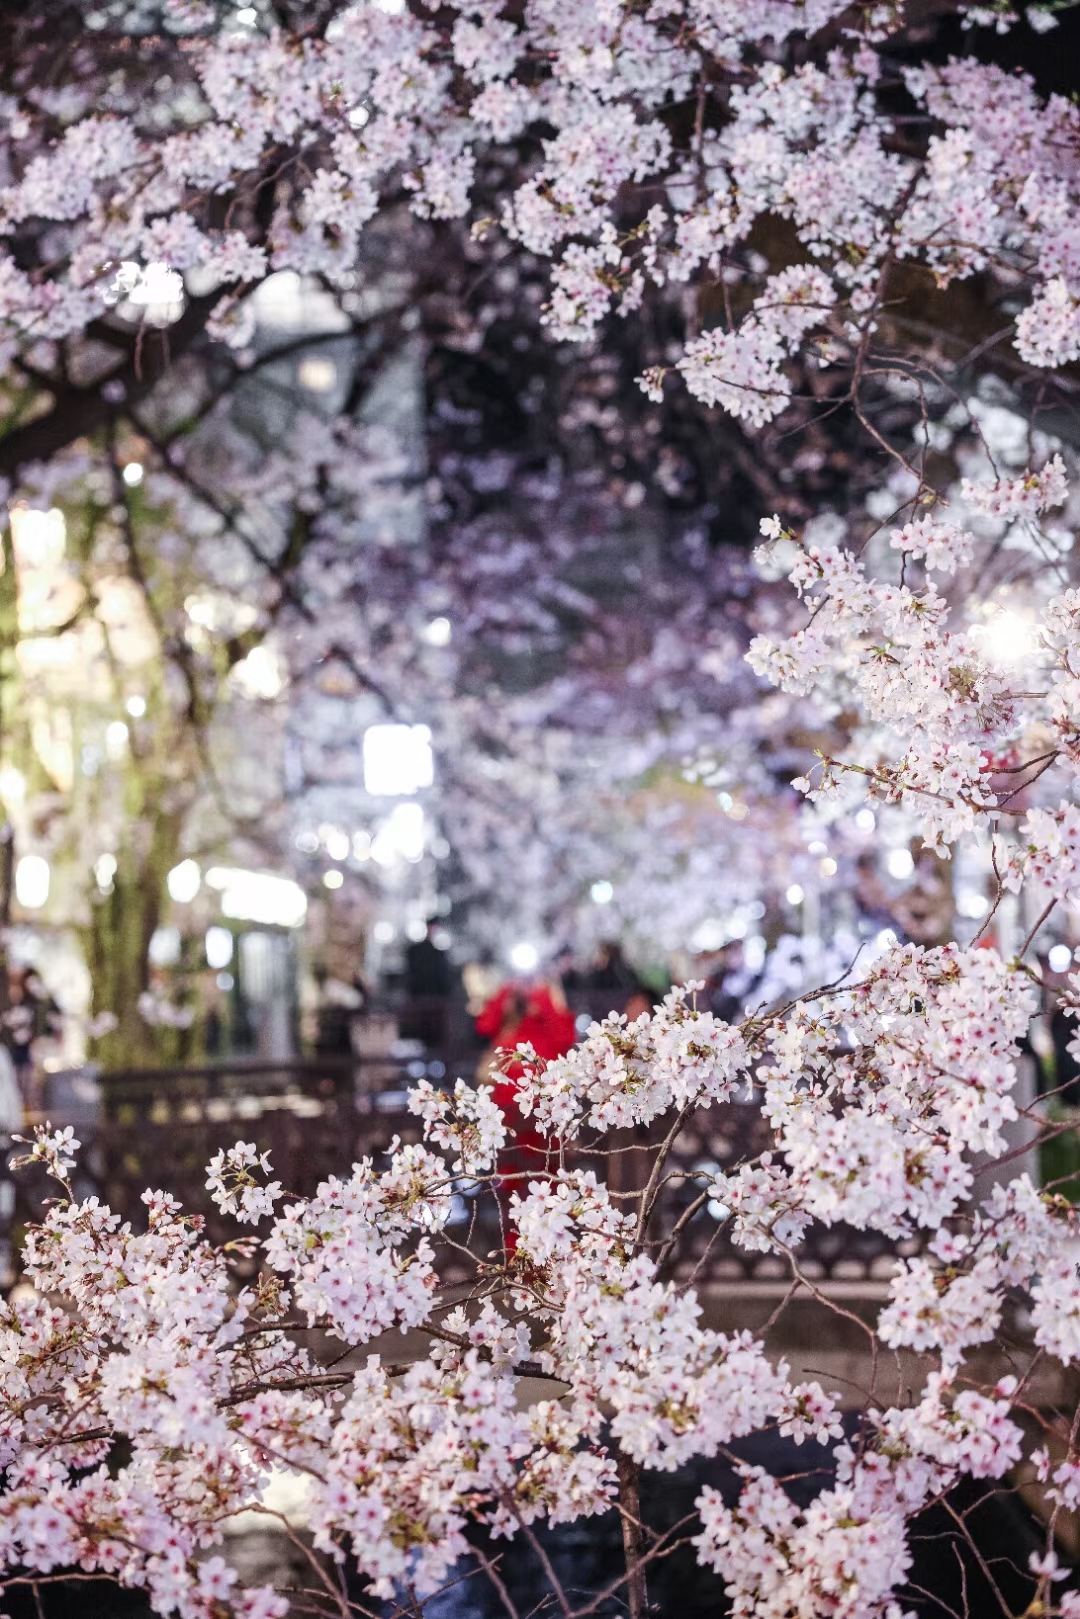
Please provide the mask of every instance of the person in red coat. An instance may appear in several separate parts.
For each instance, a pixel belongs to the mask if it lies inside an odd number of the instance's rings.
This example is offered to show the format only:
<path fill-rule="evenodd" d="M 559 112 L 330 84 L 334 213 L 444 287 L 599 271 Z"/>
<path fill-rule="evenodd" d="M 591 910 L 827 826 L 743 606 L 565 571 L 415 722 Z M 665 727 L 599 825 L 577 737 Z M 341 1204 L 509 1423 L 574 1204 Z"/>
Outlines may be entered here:
<path fill-rule="evenodd" d="M 524 1197 L 529 1179 L 543 1174 L 554 1141 L 541 1135 L 517 1107 L 517 1095 L 522 1069 L 520 1062 L 514 1060 L 495 1070 L 489 1060 L 499 1049 L 512 1049 L 521 1044 L 530 1044 L 540 1058 L 551 1060 L 568 1053 L 577 1040 L 576 1024 L 559 987 L 541 982 L 532 983 L 512 982 L 502 987 L 483 1008 L 476 1019 L 477 1034 L 491 1042 L 490 1052 L 482 1067 L 507 1126 L 508 1144 L 499 1157 L 496 1190 L 503 1222 L 505 1246 L 510 1255 L 516 1249 L 516 1230 L 505 1223 L 511 1191 L 517 1190 Z"/>

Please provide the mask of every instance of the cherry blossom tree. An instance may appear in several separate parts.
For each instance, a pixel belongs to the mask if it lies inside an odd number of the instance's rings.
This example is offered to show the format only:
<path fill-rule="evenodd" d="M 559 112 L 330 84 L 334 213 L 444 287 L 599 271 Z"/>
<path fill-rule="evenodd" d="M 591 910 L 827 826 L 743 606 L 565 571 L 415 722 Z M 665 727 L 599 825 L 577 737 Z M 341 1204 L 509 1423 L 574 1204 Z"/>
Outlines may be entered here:
<path fill-rule="evenodd" d="M 264 1234 L 216 1247 L 165 1191 L 148 1191 L 143 1233 L 73 1194 L 71 1133 L 40 1131 L 28 1154 L 56 1174 L 63 1194 L 26 1242 L 27 1293 L 3 1309 L 1 1585 L 44 1587 L 72 1567 L 145 1590 L 160 1613 L 282 1615 L 289 1600 L 266 1588 L 244 1589 L 219 1551 L 228 1519 L 265 1503 L 271 1468 L 304 1483 L 309 1588 L 298 1601 L 321 1612 L 413 1611 L 473 1564 L 514 1612 L 493 1544 L 526 1541 L 564 1619 L 617 1598 L 643 1617 L 651 1572 L 683 1537 L 725 1581 L 737 1613 L 897 1618 L 906 1610 L 910 1520 L 965 1479 L 1002 1481 L 1025 1459 L 1043 1482 L 1051 1519 L 1028 1610 L 1075 1619 L 1080 1603 L 1059 1581 L 1052 1528 L 1080 1499 L 1076 1424 L 1035 1400 L 1036 1372 L 1080 1356 L 1073 1205 L 1017 1168 L 1008 1127 L 1044 1118 L 1018 1099 L 1017 1058 L 1042 986 L 1032 947 L 1077 891 L 1077 598 L 1069 583 L 1068 467 L 1038 426 L 1038 407 L 1065 398 L 1080 331 L 1076 233 L 1076 107 L 979 57 L 925 58 L 891 7 L 718 3 L 350 6 L 222 24 L 215 7 L 174 0 L 138 51 L 107 9 L 99 41 L 50 36 L 37 14 L 13 21 L 1 305 L 13 374 L 34 402 L 0 442 L 0 463 L 15 472 L 132 413 L 164 476 L 197 492 L 251 556 L 251 509 L 307 513 L 287 569 L 267 567 L 269 600 L 314 665 L 330 643 L 360 686 L 421 665 L 395 611 L 362 619 L 338 546 L 345 518 L 368 518 L 376 460 L 355 419 L 309 426 L 215 495 L 142 410 L 166 363 L 204 341 L 240 370 L 252 356 L 255 289 L 271 271 L 313 276 L 352 298 L 367 241 L 410 208 L 433 250 L 468 233 L 496 275 L 550 263 L 540 317 L 554 341 L 600 345 L 623 317 L 645 347 L 631 426 L 677 393 L 701 421 L 735 421 L 758 488 L 783 474 L 781 425 L 837 412 L 880 456 L 877 486 L 802 515 L 781 499 L 763 521 L 761 567 L 795 587 L 761 592 L 748 666 L 833 738 L 796 782 L 821 826 L 876 808 L 905 816 L 939 858 L 979 853 L 992 877 L 992 914 L 974 936 L 930 947 L 899 943 L 733 1025 L 697 1007 L 689 986 L 632 1023 L 613 1014 L 557 1062 L 518 1052 L 519 1104 L 541 1144 L 525 1172 L 506 1159 L 507 1121 L 484 1088 L 416 1089 L 410 1103 L 424 1137 L 294 1200 L 243 1142 L 208 1166 L 216 1207 Z M 710 1330 L 692 1284 L 671 1276 L 679 1237 L 694 1219 L 720 1221 L 738 1246 L 778 1258 L 796 1287 L 821 1296 L 799 1253 L 810 1224 L 843 1224 L 913 1243 L 868 1340 L 922 1358 L 920 1386 L 894 1403 L 872 1385 L 854 1417 L 816 1383 L 794 1383 L 768 1336 Z M 725 1171 L 675 1169 L 674 1151 L 689 1121 L 753 1088 L 771 1148 Z M 617 1511 L 625 1565 L 611 1588 L 580 1598 L 560 1583 L 538 1528 Z M 655 1533 L 644 1517 L 641 1477 L 719 1456 L 743 1468 L 735 1504 L 704 1487 L 690 1522 Z M 827 1443 L 834 1465 L 810 1506 L 735 1457 L 732 1443 L 761 1430 Z M 1032 416 L 1017 466 L 999 454 L 965 374 L 981 363 Z M 472 517 L 410 598 L 418 621 L 484 555 Z M 647 1172 L 631 1192 L 599 1172 L 611 1131 L 647 1132 Z M 464 1235 L 449 1217 L 464 1181 L 490 1208 Z M 1018 1297 L 1031 1319 L 1022 1353 L 1006 1350 L 1002 1314 Z M 689 594 L 669 615 L 682 641 L 702 633 Z M 695 1189 L 674 1225 L 662 1215 L 676 1175 Z M 1031 924 L 987 940 L 1016 895 Z M 975 307 L 984 324 L 956 342 L 949 311 Z M 388 550 L 379 565 L 409 577 L 413 557 Z M 665 642 L 651 635 L 640 668 L 662 667 Z M 259 1259 L 258 1282 L 242 1286 L 236 1256 Z M 497 594 L 482 598 L 479 628 L 499 623 Z M 485 328 L 463 320 L 460 341 L 484 349 Z M 553 681 L 546 712 L 579 698 Z M 467 680 L 447 708 L 467 723 Z M 696 660 L 670 652 L 673 685 Z"/>

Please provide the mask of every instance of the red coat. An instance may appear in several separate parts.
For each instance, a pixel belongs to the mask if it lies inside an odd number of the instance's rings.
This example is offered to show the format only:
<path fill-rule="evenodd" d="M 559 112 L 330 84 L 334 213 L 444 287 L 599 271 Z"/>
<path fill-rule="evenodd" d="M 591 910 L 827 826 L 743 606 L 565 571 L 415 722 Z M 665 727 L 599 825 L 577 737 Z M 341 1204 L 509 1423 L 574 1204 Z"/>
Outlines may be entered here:
<path fill-rule="evenodd" d="M 476 1019 L 477 1032 L 500 1047 L 511 1048 L 524 1043 L 530 1043 L 540 1057 L 551 1060 L 565 1054 L 575 1044 L 577 1037 L 574 1016 L 567 1008 L 559 1006 L 547 986 L 541 984 L 530 988 L 511 983 L 503 987 L 484 1007 Z M 541 1145 L 540 1139 L 518 1112 L 516 1105 L 517 1081 L 521 1073 L 520 1064 L 510 1064 L 510 1072 L 497 1080 L 492 1089 L 493 1097 L 518 1142 Z M 524 1014 L 515 1022 L 508 1023 L 508 1004 L 514 995 L 525 1000 Z"/>

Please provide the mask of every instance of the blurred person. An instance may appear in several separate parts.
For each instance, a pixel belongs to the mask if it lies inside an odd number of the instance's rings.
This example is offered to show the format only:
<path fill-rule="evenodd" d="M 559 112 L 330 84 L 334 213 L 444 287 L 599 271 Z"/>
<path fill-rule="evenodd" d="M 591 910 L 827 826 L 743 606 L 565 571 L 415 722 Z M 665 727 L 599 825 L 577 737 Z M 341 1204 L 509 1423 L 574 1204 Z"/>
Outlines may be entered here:
<path fill-rule="evenodd" d="M 453 986 L 453 974 L 446 952 L 434 941 L 440 925 L 437 918 L 429 918 L 423 938 L 409 943 L 405 951 L 405 969 L 404 974 L 405 1002 L 399 1024 L 401 1038 L 417 1040 L 429 1049 L 442 1047 L 446 1044 L 447 1017 Z"/>
<path fill-rule="evenodd" d="M 27 1108 L 32 1111 L 37 1109 L 41 1100 L 42 1082 L 38 1061 L 41 1041 L 58 1038 L 61 1027 L 61 1011 L 33 967 L 11 969 L 8 976 L 9 1006 L 3 1017 L 4 1041 L 11 1058 L 20 1092 Z"/>
<path fill-rule="evenodd" d="M 330 975 L 325 968 L 320 968 L 315 975 L 318 992 L 315 1046 L 316 1053 L 321 1056 L 334 1057 L 350 1056 L 352 1052 L 352 1022 L 363 1010 L 364 995 L 356 983 L 350 984 Z"/>
<path fill-rule="evenodd" d="M 495 1190 L 500 1209 L 507 1252 L 512 1255 L 516 1248 L 516 1230 L 505 1221 L 511 1193 L 516 1190 L 524 1197 L 529 1179 L 543 1174 L 547 1156 L 556 1143 L 540 1134 L 531 1120 L 524 1118 L 516 1103 L 522 1069 L 521 1061 L 512 1056 L 499 1059 L 499 1051 L 512 1052 L 517 1045 L 529 1043 L 540 1057 L 549 1061 L 566 1054 L 577 1040 L 575 1022 L 558 982 L 513 980 L 502 987 L 482 1009 L 476 1019 L 476 1033 L 490 1043 L 477 1073 L 478 1082 L 491 1085 L 493 1099 L 503 1114 L 509 1142 L 499 1154 Z"/>

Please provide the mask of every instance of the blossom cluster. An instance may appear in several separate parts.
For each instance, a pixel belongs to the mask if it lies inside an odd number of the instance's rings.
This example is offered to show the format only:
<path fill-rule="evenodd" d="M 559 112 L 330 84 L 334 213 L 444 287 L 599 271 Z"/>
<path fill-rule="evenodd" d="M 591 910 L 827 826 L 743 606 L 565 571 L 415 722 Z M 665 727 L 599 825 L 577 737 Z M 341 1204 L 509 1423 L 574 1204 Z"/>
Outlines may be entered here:
<path fill-rule="evenodd" d="M 960 620 L 946 593 L 948 579 L 973 561 L 978 541 L 970 525 L 939 505 L 891 530 L 890 547 L 904 562 L 900 580 L 875 576 L 866 559 L 838 544 L 800 546 L 788 574 L 810 611 L 810 623 L 783 639 L 759 634 L 747 656 L 755 671 L 794 694 L 810 693 L 833 711 L 851 703 L 862 721 L 848 757 L 824 763 L 819 773 L 796 782 L 822 809 L 851 807 L 840 781 L 848 764 L 875 795 L 904 805 L 930 846 L 941 852 L 1013 800 L 1026 755 L 1045 763 L 1046 742 L 1060 736 L 1067 759 L 1074 733 L 1077 691 L 1073 670 L 1078 622 L 1074 592 L 1047 596 L 1028 621 L 1003 607 L 989 617 L 968 612 Z M 1068 496 L 1061 456 L 1055 456 L 1041 468 L 1019 477 L 964 483 L 970 512 L 1032 524 Z M 1021 829 L 1021 848 L 1010 883 L 1018 888 L 1027 869 L 1063 897 L 1072 885 L 1068 855 L 1073 813 L 1063 805 L 1033 807 Z M 772 546 L 788 542 L 769 521 L 762 527 Z M 922 563 L 922 580 L 907 575 L 909 563 Z"/>
<path fill-rule="evenodd" d="M 692 394 L 754 424 L 776 415 L 791 395 L 783 364 L 827 321 L 829 343 L 811 342 L 816 364 L 851 363 L 874 328 L 893 265 L 908 258 L 928 267 L 941 284 L 997 269 L 1011 288 L 1023 263 L 1028 294 L 1016 320 L 1016 349 L 1031 365 L 1068 364 L 1080 347 L 1080 256 L 1072 150 L 1079 125 L 1074 105 L 974 57 L 904 70 L 904 89 L 935 130 L 921 148 L 898 144 L 886 50 L 900 19 L 870 7 L 836 44 L 837 0 L 792 8 L 771 0 L 740 6 L 688 0 L 576 7 L 563 0 L 531 0 L 523 7 L 459 2 L 442 9 L 343 4 L 323 32 L 192 24 L 205 8 L 175 8 L 171 20 L 184 34 L 185 96 L 162 76 L 148 117 L 145 86 L 111 78 L 103 109 L 89 82 L 56 93 L 34 88 L 4 105 L 9 164 L 0 197 L 0 233 L 14 248 L 0 260 L 0 318 L 13 333 L 54 340 L 83 329 L 107 303 L 134 320 L 175 321 L 192 285 L 220 291 L 209 329 L 221 340 L 245 347 L 251 326 L 237 305 L 269 271 L 331 276 L 351 273 L 365 226 L 403 194 L 421 219 L 464 219 L 474 207 L 479 159 L 494 146 L 513 159 L 521 136 L 533 137 L 540 157 L 531 167 L 510 160 L 498 204 L 500 228 L 531 252 L 553 260 L 549 324 L 560 338 L 586 339 L 612 307 L 631 312 L 646 292 L 722 273 L 735 295 L 722 323 L 691 339 L 675 362 Z M 761 278 L 749 241 L 768 215 L 790 222 L 804 263 Z M 25 269 L 15 239 L 30 226 L 49 233 L 48 275 Z M 238 201 L 263 188 L 271 203 L 269 222 L 241 205 L 219 214 L 205 199 L 229 194 Z M 693 139 L 678 136 L 674 112 L 700 85 L 703 103 Z M 796 32 L 813 42 L 813 58 L 784 66 L 785 45 Z"/>

